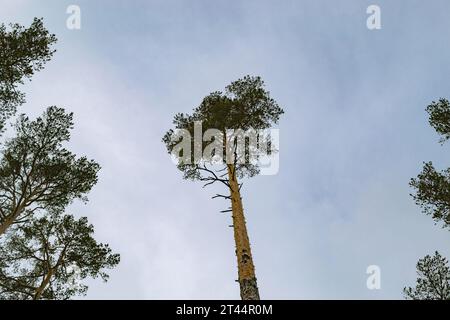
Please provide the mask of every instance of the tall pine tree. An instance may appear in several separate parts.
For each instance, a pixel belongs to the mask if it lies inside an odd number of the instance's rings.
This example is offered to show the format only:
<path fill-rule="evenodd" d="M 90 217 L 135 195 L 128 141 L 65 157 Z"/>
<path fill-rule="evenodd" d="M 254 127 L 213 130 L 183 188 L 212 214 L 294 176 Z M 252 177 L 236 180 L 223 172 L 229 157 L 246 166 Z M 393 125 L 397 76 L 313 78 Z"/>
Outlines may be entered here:
<path fill-rule="evenodd" d="M 204 98 L 199 107 L 195 108 L 192 115 L 176 114 L 174 120 L 175 130 L 171 129 L 166 134 L 163 139 L 169 152 L 176 158 L 179 168 L 183 173 L 185 179 L 204 181 L 205 186 L 218 182 L 224 184 L 230 192 L 228 195 L 215 195 L 231 201 L 231 211 L 232 215 L 238 270 L 238 280 L 240 287 L 240 295 L 243 300 L 256 300 L 260 299 L 255 270 L 245 219 L 241 195 L 241 185 L 239 179 L 246 177 L 251 177 L 259 173 L 260 167 L 257 161 L 253 161 L 261 155 L 254 144 L 243 142 L 247 147 L 239 149 L 239 134 L 231 133 L 226 129 L 235 129 L 254 133 L 254 139 L 257 145 L 270 144 L 267 135 L 255 133 L 258 130 L 267 129 L 278 122 L 280 117 L 284 112 L 265 90 L 264 83 L 260 77 L 247 76 L 234 82 L 227 86 L 225 92 L 214 92 Z M 188 141 L 185 149 L 179 150 L 179 143 Z M 178 136 L 181 129 L 185 136 Z M 213 138 L 212 132 L 216 132 Z"/>

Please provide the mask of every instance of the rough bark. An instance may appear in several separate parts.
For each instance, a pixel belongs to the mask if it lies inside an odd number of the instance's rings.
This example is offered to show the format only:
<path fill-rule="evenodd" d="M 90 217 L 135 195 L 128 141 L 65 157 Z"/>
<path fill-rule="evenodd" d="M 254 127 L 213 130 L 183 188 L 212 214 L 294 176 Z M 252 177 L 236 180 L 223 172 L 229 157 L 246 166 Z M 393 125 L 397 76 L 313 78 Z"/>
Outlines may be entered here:
<path fill-rule="evenodd" d="M 4 234 L 6 231 L 15 221 L 20 215 L 23 212 L 24 208 L 21 204 L 19 207 L 18 207 L 9 215 L 0 223 L 0 236 Z"/>
<path fill-rule="evenodd" d="M 238 281 L 240 285 L 240 294 L 242 300 L 258 300 L 260 299 L 255 272 L 249 239 L 248 236 L 242 202 L 240 194 L 239 186 L 233 165 L 228 165 L 228 173 L 231 196 L 232 212 L 234 235 L 238 268 Z"/>
<path fill-rule="evenodd" d="M 14 217 L 12 216 L 8 217 L 0 224 L 0 236 L 4 234 L 9 227 L 11 226 L 14 221 Z"/>
<path fill-rule="evenodd" d="M 35 292 L 34 300 L 39 300 L 41 297 L 43 292 L 47 286 L 50 282 L 51 278 L 53 274 L 53 270 L 51 267 L 46 275 L 40 286 L 36 289 L 36 294 Z"/>

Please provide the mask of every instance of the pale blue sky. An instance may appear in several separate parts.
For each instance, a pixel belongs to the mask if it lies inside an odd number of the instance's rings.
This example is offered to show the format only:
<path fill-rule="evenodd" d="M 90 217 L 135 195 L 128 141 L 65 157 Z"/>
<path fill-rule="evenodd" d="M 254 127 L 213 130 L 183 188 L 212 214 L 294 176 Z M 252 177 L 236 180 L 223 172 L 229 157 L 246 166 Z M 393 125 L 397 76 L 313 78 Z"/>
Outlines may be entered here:
<path fill-rule="evenodd" d="M 100 181 L 91 194 L 88 206 L 74 205 L 71 211 L 78 215 L 87 215 L 95 226 L 98 239 L 107 242 L 122 255 L 122 261 L 107 284 L 92 280 L 87 298 L 190 299 L 239 298 L 233 237 L 229 217 L 218 214 L 227 204 L 210 198 L 216 190 L 182 180 L 160 140 L 176 112 L 187 112 L 196 107 L 204 96 L 247 74 L 262 76 L 273 96 L 286 111 L 280 125 L 280 173 L 275 176 L 260 176 L 244 183 L 243 196 L 261 296 L 268 299 L 359 298 L 363 299 L 402 298 L 402 288 L 415 281 L 415 265 L 418 259 L 437 249 L 450 258 L 450 232 L 435 226 L 430 217 L 422 215 L 409 195 L 408 181 L 420 171 L 422 162 L 432 160 L 440 170 L 449 166 L 449 146 L 439 146 L 437 134 L 428 126 L 424 109 L 428 103 L 440 97 L 450 97 L 449 1 L 412 1 L 286 1 L 208 1 L 204 0 L 166 1 L 62 1 L 0 0 L 0 22 L 17 22 L 28 25 L 34 16 L 44 17 L 46 25 L 59 39 L 54 60 L 25 87 L 28 103 L 19 110 L 35 116 L 51 105 L 63 106 L 75 113 L 76 125 L 70 147 L 79 154 L 85 154 L 101 163 Z M 371 31 L 366 28 L 366 9 L 371 3 L 381 6 L 382 30 Z M 82 12 L 82 29 L 74 31 L 66 28 L 66 7 L 78 3 Z M 367 290 L 366 285 L 366 267 L 373 264 L 381 267 L 381 290 Z"/>

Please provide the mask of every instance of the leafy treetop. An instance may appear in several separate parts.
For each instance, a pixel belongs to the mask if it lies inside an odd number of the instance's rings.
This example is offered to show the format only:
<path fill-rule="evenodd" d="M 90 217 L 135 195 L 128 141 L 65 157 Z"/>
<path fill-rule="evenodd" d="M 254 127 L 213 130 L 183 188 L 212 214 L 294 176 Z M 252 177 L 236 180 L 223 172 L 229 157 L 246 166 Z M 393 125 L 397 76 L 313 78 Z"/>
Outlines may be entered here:
<path fill-rule="evenodd" d="M 237 129 L 246 130 L 253 129 L 257 130 L 270 128 L 273 124 L 277 124 L 280 117 L 284 112 L 265 89 L 263 80 L 257 76 L 247 76 L 234 82 L 227 86 L 224 93 L 219 91 L 213 92 L 204 98 L 200 105 L 195 109 L 191 115 L 180 113 L 176 114 L 173 122 L 176 129 L 183 129 L 188 131 L 192 140 L 190 144 L 194 145 L 194 125 L 196 121 L 201 122 L 202 128 L 202 136 L 207 129 L 216 129 L 220 131 L 225 135 L 227 129 Z M 192 162 L 188 164 L 180 161 L 178 167 L 184 174 L 184 178 L 189 179 L 201 179 L 205 170 L 210 171 L 203 165 Z M 246 162 L 235 166 L 237 176 L 251 176 L 255 175 L 260 171 L 256 165 Z M 180 140 L 176 135 L 175 131 L 171 129 L 164 136 L 163 141 L 166 145 L 168 152 L 171 153 Z M 202 142 L 203 149 L 208 142 Z M 226 146 L 224 146 L 223 154 L 226 154 Z"/>
<path fill-rule="evenodd" d="M 450 168 L 440 172 L 436 170 L 431 162 L 425 163 L 422 171 L 417 178 L 412 178 L 409 185 L 417 191 L 412 195 L 418 206 L 422 207 L 424 213 L 431 215 L 436 222 L 443 222 L 443 227 L 450 227 Z M 433 101 L 426 109 L 429 115 L 429 124 L 441 135 L 440 142 L 443 143 L 450 138 L 450 104 L 448 100 L 441 98 L 437 102 Z"/>
<path fill-rule="evenodd" d="M 11 24 L 8 29 L 4 24 L 0 24 L 0 131 L 4 128 L 5 122 L 9 117 L 15 114 L 17 107 L 25 102 L 25 95 L 18 90 L 18 85 L 24 84 L 24 79 L 30 79 L 34 73 L 44 68 L 45 63 L 49 61 L 55 51 L 52 46 L 56 41 L 55 35 L 49 33 L 43 24 L 43 20 L 35 18 L 29 28 L 25 28 L 18 24 Z"/>
<path fill-rule="evenodd" d="M 109 278 L 105 270 L 116 266 L 120 260 L 120 255 L 112 253 L 108 245 L 97 242 L 93 237 L 94 229 L 92 225 L 88 224 L 87 218 L 76 219 L 71 215 L 47 215 L 41 218 L 32 218 L 29 223 L 15 227 L 13 232 L 8 232 L 8 236 L 0 249 L 0 299 L 68 299 L 76 295 L 84 295 L 89 288 L 81 281 L 88 277 L 96 278 L 101 277 L 105 282 Z"/>
<path fill-rule="evenodd" d="M 443 143 L 449 139 L 450 139 L 450 104 L 447 99 L 441 98 L 437 102 L 433 101 L 430 105 L 427 106 L 426 110 L 429 115 L 429 122 L 432 127 L 442 136 L 439 142 Z"/>
<path fill-rule="evenodd" d="M 428 255 L 418 261 L 417 268 L 418 279 L 414 288 L 409 287 L 404 289 L 404 294 L 407 299 L 422 300 L 450 300 L 450 270 L 447 259 L 443 257 L 436 251 L 433 257 Z"/>
<path fill-rule="evenodd" d="M 37 211 L 44 210 L 55 212 L 60 212 L 75 199 L 87 200 L 86 195 L 97 182 L 97 174 L 100 167 L 95 161 L 82 157 L 78 158 L 72 153 L 63 147 L 63 143 L 70 139 L 70 131 L 73 126 L 73 114 L 65 112 L 63 108 L 51 107 L 42 116 L 33 121 L 23 115 L 19 117 L 16 126 L 17 135 L 6 142 L 3 152 L 3 157 L 0 162 L 0 225 L 13 221 L 17 223 L 27 218 Z"/>

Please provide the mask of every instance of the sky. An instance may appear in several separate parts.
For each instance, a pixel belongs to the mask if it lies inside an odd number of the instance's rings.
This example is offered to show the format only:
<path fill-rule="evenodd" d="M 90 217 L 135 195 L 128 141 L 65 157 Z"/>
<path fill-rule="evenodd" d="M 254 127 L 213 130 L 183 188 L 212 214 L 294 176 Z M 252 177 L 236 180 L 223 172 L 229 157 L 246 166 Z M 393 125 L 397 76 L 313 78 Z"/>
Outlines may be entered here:
<path fill-rule="evenodd" d="M 70 0 L 0 0 L 0 23 L 16 22 L 28 26 L 34 17 L 43 17 L 46 27 L 58 37 L 54 58 L 23 87 L 28 102 L 18 110 L 34 117 L 42 113 L 48 106 L 57 105 L 75 113 L 75 127 L 68 147 L 77 154 L 94 159 L 102 165 L 98 183 L 91 191 L 88 204 L 74 203 L 67 211 L 78 216 L 87 216 L 96 229 L 96 239 L 109 244 L 121 257 L 121 264 L 110 272 L 110 281 L 89 280 L 89 293 L 82 299 L 238 299 L 237 269 L 230 215 L 218 213 L 229 205 L 223 200 L 211 198 L 221 187 L 202 188 L 202 184 L 185 180 L 170 159 L 160 138 L 172 127 L 173 114 L 192 111 L 208 93 L 218 90 L 247 74 L 261 76 L 272 96 L 286 111 L 280 121 L 280 168 L 277 175 L 256 177 L 244 181 L 242 195 L 261 297 L 265 299 L 402 299 L 403 287 L 415 284 L 417 260 L 437 250 L 450 258 L 450 232 L 437 225 L 414 204 L 408 182 L 420 172 L 423 161 L 432 161 L 439 170 L 449 167 L 449 146 L 438 144 L 439 137 L 429 125 L 425 108 L 431 101 L 450 96 L 448 85 L 450 81 L 449 2 L 445 0 L 411 1 L 351 0 L 341 1 L 307 0 L 261 1 L 188 0 L 132 1 Z M 381 30 L 369 30 L 366 25 L 368 5 L 377 4 L 381 10 Z M 67 29 L 67 7 L 74 4 L 81 8 L 81 30 Z M 366 284 L 370 264 L 380 267 L 380 290 L 369 290 Z"/>

